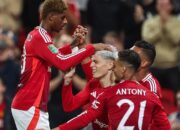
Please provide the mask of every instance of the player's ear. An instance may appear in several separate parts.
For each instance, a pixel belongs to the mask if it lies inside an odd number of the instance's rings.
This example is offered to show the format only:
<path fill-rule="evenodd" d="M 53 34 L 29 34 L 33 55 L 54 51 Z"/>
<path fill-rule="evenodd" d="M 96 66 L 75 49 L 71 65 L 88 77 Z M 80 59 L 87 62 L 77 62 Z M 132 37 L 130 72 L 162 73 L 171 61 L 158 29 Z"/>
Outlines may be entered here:
<path fill-rule="evenodd" d="M 54 14 L 53 13 L 49 13 L 48 15 L 48 19 L 51 23 L 52 22 L 54 18 Z"/>
<path fill-rule="evenodd" d="M 123 65 L 122 72 L 125 73 L 127 69 L 125 65 L 124 67 Z"/>
<path fill-rule="evenodd" d="M 149 64 L 149 62 L 145 60 L 144 59 L 141 63 L 141 68 L 144 68 L 148 66 Z"/>
<path fill-rule="evenodd" d="M 109 70 L 112 70 L 114 67 L 114 62 L 112 61 L 110 61 L 108 65 Z"/>

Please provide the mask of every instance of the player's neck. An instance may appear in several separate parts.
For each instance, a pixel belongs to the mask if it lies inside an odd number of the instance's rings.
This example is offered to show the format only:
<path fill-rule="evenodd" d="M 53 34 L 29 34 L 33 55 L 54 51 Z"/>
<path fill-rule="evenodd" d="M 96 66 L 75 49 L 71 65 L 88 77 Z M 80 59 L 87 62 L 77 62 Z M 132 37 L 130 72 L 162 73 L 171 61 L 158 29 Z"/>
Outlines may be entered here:
<path fill-rule="evenodd" d="M 111 78 L 112 74 L 111 72 L 107 72 L 109 73 L 105 75 L 99 80 L 101 84 L 103 87 L 104 88 L 114 85 L 114 81 L 110 80 L 113 78 Z"/>
<path fill-rule="evenodd" d="M 41 27 L 46 30 L 50 35 L 52 32 L 48 25 L 44 23 L 46 22 L 42 21 L 40 25 L 40 27 Z"/>
<path fill-rule="evenodd" d="M 124 80 L 133 80 L 133 74 L 131 73 L 129 73 L 125 75 L 123 79 Z"/>
<path fill-rule="evenodd" d="M 142 69 L 136 73 L 135 76 L 137 81 L 141 81 L 143 78 L 144 80 L 144 78 L 149 72 L 149 70 L 147 69 Z"/>

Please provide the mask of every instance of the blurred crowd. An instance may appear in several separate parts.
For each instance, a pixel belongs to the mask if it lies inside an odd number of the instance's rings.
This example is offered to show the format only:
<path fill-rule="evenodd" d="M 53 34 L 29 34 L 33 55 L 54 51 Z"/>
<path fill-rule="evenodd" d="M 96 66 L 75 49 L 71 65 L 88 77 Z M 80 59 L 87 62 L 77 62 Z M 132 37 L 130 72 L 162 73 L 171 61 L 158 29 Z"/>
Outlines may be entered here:
<path fill-rule="evenodd" d="M 178 0 L 64 0 L 68 7 L 68 11 L 66 13 L 68 22 L 65 31 L 59 33 L 54 39 L 54 45 L 59 48 L 73 41 L 72 34 L 76 26 L 80 24 L 88 28 L 88 33 L 87 40 L 91 43 L 97 43 L 101 42 L 106 44 L 110 44 L 117 47 L 119 51 L 126 49 L 131 48 L 135 42 L 143 39 L 155 45 L 156 49 L 156 58 L 151 70 L 151 71 L 159 81 L 161 85 L 163 97 L 161 99 L 172 124 L 172 130 L 180 130 L 180 1 Z M 0 130 L 15 130 L 9 107 L 12 99 L 16 91 L 16 87 L 20 77 L 20 62 L 23 45 L 27 35 L 33 28 L 39 25 L 40 17 L 39 13 L 41 10 L 41 4 L 44 0 L 18 0 L 14 1 L 10 0 L 4 0 L 0 2 Z M 81 112 L 81 110 L 78 110 L 71 113 L 65 113 L 62 107 L 61 98 L 61 87 L 64 74 L 60 71 L 53 67 L 52 68 L 52 79 L 50 85 L 50 91 L 49 108 L 50 124 L 52 128 L 61 123 L 65 122 Z M 85 86 L 86 82 L 84 75 L 81 69 L 81 65 L 76 66 L 76 74 L 73 78 L 74 86 L 74 94 L 80 90 Z"/>

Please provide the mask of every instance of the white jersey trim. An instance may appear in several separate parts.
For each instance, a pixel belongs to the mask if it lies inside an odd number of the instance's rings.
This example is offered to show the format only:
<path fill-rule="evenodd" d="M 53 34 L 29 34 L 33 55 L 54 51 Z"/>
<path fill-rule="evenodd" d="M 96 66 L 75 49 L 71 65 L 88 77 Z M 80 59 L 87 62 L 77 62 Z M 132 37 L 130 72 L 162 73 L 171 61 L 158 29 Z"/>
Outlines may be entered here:
<path fill-rule="evenodd" d="M 67 55 L 63 55 L 59 53 L 59 54 L 56 56 L 62 60 L 66 60 L 76 55 L 78 55 L 78 54 L 83 52 L 87 50 L 84 48 L 82 49 L 81 49 L 78 51 Z"/>
<path fill-rule="evenodd" d="M 150 85 L 150 91 L 155 93 L 156 95 L 157 93 L 157 86 L 155 80 L 154 80 L 152 75 L 150 74 L 149 74 L 141 81 L 146 82 L 147 81 Z"/>
<path fill-rule="evenodd" d="M 48 36 L 46 30 L 45 30 L 41 27 L 39 27 L 38 30 L 41 36 L 45 42 L 46 43 L 52 42 L 51 38 Z"/>

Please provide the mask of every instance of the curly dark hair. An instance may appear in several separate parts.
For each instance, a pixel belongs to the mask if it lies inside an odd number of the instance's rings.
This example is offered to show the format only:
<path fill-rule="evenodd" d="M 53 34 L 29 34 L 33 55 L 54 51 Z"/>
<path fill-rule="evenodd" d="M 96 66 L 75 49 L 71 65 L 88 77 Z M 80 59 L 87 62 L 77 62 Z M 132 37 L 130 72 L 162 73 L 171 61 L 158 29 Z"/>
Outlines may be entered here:
<path fill-rule="evenodd" d="M 42 13 L 41 11 L 42 15 L 41 13 L 42 19 L 45 19 L 48 15 L 50 13 L 62 13 L 67 10 L 67 6 L 65 4 L 62 0 L 46 0 L 43 2 L 42 9 Z"/>

